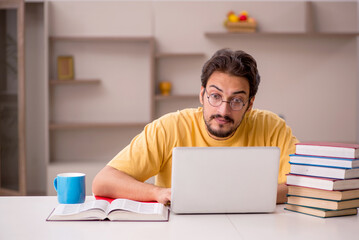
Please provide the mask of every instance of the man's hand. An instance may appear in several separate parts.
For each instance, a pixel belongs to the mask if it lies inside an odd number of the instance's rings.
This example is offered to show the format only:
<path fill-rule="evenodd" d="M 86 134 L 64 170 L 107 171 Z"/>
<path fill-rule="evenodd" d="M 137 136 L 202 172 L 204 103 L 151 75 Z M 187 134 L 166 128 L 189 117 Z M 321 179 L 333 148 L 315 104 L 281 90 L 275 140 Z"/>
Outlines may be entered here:
<path fill-rule="evenodd" d="M 277 204 L 281 204 L 286 202 L 287 200 L 288 186 L 287 188 L 286 184 L 278 184 L 277 195 Z"/>
<path fill-rule="evenodd" d="M 105 166 L 97 175 L 94 180 L 92 185 L 92 189 L 94 194 L 100 196 L 114 198 L 125 198 L 134 200 L 139 201 L 156 201 L 165 204 L 169 203 L 171 199 L 171 189 L 159 187 L 151 184 L 145 183 L 138 181 L 132 177 L 123 172 L 109 166 Z"/>
<path fill-rule="evenodd" d="M 160 203 L 165 204 L 165 205 L 170 203 L 171 199 L 171 188 L 165 188 L 157 187 L 155 191 L 156 201 Z"/>

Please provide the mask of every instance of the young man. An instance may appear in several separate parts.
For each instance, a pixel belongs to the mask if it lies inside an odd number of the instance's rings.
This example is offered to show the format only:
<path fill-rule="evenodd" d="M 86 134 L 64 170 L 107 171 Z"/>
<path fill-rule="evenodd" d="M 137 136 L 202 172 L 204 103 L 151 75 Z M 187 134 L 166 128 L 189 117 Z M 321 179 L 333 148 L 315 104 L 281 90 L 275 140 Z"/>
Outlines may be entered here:
<path fill-rule="evenodd" d="M 278 180 L 278 186 L 277 203 L 283 203 L 286 199 L 285 174 L 289 173 L 289 154 L 294 153 L 297 140 L 292 134 L 291 130 L 281 118 L 271 112 L 252 109 L 260 80 L 256 62 L 253 57 L 242 51 L 232 51 L 228 49 L 223 49 L 216 52 L 204 65 L 201 78 L 202 85 L 199 98 L 203 107 L 196 109 L 187 109 L 168 114 L 148 124 L 140 134 L 133 139 L 131 143 L 113 158 L 96 176 L 93 183 L 93 191 L 95 195 L 117 198 L 127 198 L 142 201 L 157 201 L 163 203 L 170 201 L 171 195 L 171 182 L 172 148 L 182 146 L 190 147 L 247 146 L 276 146 L 281 149 L 280 166 Z M 144 183 L 149 177 L 156 176 L 155 185 Z"/>

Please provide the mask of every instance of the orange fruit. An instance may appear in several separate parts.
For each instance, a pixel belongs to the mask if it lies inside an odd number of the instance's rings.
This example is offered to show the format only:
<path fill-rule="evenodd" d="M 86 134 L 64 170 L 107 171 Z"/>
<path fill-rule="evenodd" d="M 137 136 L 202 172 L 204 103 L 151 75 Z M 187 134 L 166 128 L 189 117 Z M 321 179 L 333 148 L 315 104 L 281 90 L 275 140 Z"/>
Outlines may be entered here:
<path fill-rule="evenodd" d="M 245 16 L 248 17 L 248 15 L 249 15 L 247 11 L 241 11 L 239 15 L 241 16 Z"/>

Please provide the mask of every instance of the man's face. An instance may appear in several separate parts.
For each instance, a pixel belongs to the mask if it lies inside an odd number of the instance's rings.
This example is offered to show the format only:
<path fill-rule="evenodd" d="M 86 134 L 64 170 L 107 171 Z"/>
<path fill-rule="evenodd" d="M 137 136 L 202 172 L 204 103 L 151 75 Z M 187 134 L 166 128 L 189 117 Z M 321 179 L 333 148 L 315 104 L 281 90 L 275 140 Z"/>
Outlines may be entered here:
<path fill-rule="evenodd" d="M 208 80 L 206 89 L 201 86 L 200 101 L 203 106 L 204 119 L 208 133 L 213 139 L 220 139 L 227 138 L 233 135 L 236 130 L 240 125 L 246 111 L 252 108 L 254 97 L 248 102 L 249 96 L 249 84 L 246 78 L 230 75 L 226 73 L 215 71 Z M 216 98 L 221 97 L 223 101 L 229 101 L 227 102 L 222 102 L 219 106 L 215 107 L 210 104 L 207 97 L 211 95 Z M 232 109 L 229 102 L 240 100 L 244 103 L 244 105 L 241 110 L 236 111 Z"/>

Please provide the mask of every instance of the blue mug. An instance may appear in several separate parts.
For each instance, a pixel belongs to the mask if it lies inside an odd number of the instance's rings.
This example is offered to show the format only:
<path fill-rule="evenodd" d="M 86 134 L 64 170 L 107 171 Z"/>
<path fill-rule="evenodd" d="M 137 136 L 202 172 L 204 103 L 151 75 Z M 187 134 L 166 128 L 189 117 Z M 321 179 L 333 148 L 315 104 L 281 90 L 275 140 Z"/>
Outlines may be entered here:
<path fill-rule="evenodd" d="M 57 190 L 58 202 L 61 204 L 74 204 L 83 203 L 85 200 L 86 195 L 85 184 L 85 174 L 83 173 L 62 173 L 57 175 L 57 176 L 54 180 L 54 185 L 56 192 Z"/>

